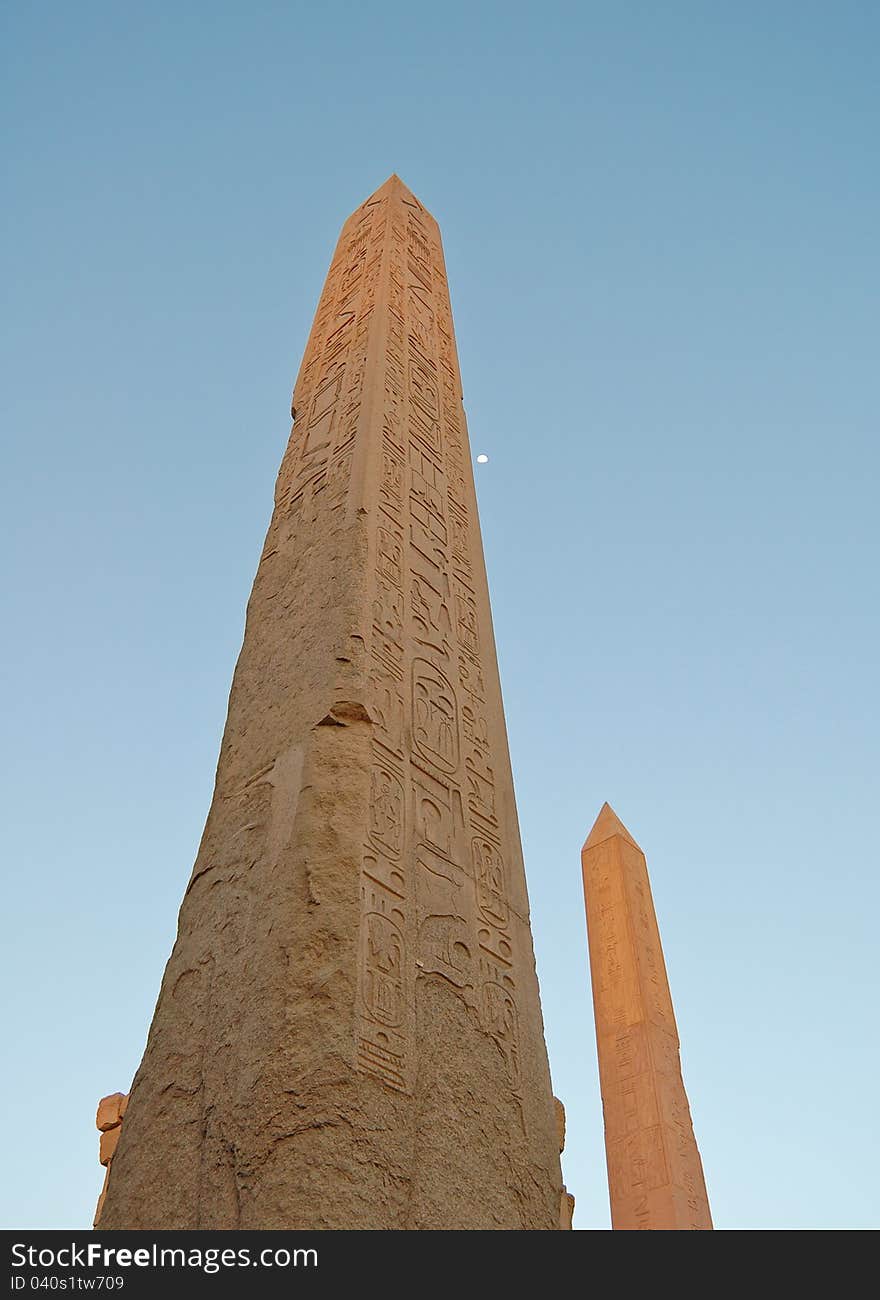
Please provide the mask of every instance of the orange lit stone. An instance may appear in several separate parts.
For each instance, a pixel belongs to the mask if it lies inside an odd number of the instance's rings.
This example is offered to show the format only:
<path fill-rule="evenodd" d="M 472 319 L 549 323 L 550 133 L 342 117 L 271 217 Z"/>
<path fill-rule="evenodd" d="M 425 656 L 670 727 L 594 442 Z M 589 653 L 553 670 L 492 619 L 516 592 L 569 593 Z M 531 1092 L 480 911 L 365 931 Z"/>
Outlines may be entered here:
<path fill-rule="evenodd" d="M 106 1130 L 101 1133 L 99 1148 L 99 1159 L 101 1164 L 105 1166 L 109 1164 L 116 1150 L 121 1132 L 121 1125 L 118 1125 L 114 1128 Z"/>
<path fill-rule="evenodd" d="M 113 1128 L 121 1122 L 127 1103 L 127 1095 L 117 1092 L 101 1099 L 98 1105 L 96 1120 L 96 1127 L 102 1132 Z"/>
<path fill-rule="evenodd" d="M 583 848 L 582 859 L 612 1221 L 613 1229 L 712 1229 L 712 1223 L 702 1168 L 681 1073 L 678 1036 L 644 854 L 606 802 Z"/>

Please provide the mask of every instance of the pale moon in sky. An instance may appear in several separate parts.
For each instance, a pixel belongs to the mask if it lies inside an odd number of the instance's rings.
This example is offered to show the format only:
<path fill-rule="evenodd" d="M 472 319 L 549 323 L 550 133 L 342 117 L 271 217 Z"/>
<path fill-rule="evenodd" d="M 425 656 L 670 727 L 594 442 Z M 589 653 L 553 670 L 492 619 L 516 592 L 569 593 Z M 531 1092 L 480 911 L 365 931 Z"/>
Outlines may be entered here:
<path fill-rule="evenodd" d="M 476 459 L 478 464 L 483 464 L 488 463 L 489 457 L 484 454 L 479 454 Z"/>

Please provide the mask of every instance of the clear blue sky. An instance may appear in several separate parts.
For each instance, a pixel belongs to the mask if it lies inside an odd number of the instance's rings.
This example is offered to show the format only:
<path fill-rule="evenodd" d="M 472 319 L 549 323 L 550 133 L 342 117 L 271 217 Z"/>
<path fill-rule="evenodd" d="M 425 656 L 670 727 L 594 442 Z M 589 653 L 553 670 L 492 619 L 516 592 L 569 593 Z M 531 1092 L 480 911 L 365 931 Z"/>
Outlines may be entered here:
<path fill-rule="evenodd" d="M 93 1115 L 99 1095 L 128 1087 L 139 1058 L 208 806 L 232 671 L 288 426 L 290 391 L 340 223 L 394 169 L 437 216 L 444 235 L 473 449 L 492 458 L 477 474 L 554 1085 L 570 1115 L 565 1170 L 581 1229 L 609 1226 L 578 849 L 605 798 L 646 849 L 683 1042 L 684 1071 L 718 1228 L 880 1227 L 877 1181 L 878 301 L 880 10 L 873 2 L 467 3 L 42 3 L 5 5 L 3 94 L 10 161 L 2 210 L 7 312 L 3 343 L 5 637 L 4 802 L 4 1226 L 88 1226 L 101 1180 Z"/>

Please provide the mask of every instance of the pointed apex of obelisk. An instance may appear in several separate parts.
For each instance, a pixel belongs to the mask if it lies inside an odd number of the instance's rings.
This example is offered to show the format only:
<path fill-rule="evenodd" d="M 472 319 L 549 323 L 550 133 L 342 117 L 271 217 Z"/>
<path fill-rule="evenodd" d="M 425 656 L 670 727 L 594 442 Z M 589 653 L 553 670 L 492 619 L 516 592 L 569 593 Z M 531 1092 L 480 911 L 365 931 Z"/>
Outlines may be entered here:
<path fill-rule="evenodd" d="M 402 182 L 396 173 L 392 173 L 388 177 L 368 198 L 371 200 L 383 195 L 390 190 L 402 184 Z"/>
<path fill-rule="evenodd" d="M 593 848 L 601 842 L 616 836 L 625 839 L 641 852 L 641 848 L 619 818 L 607 801 L 603 805 L 583 847 L 584 851 Z"/>
<path fill-rule="evenodd" d="M 430 215 L 412 191 L 395 171 L 393 172 L 376 191 L 365 202 L 370 203 L 389 194 L 395 193 L 401 198 L 429 216 Z"/>

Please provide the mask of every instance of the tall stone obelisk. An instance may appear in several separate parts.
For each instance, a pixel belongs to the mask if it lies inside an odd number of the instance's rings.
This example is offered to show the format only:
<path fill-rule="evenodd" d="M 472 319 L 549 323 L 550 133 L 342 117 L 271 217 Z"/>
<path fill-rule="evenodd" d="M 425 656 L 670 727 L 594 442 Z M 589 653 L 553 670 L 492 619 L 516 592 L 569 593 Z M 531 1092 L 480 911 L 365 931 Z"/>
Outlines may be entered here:
<path fill-rule="evenodd" d="M 681 1073 L 677 1031 L 644 853 L 606 802 L 583 847 L 582 860 L 612 1222 L 613 1229 L 712 1229 L 712 1223 L 702 1168 Z"/>
<path fill-rule="evenodd" d="M 275 508 L 249 604 L 243 646 L 235 673 L 212 803 L 143 1058 L 133 1085 L 102 1205 L 100 1228 L 557 1229 L 561 1174 L 516 812 L 444 260 L 437 223 L 394 175 L 344 223 L 293 394 L 294 426 L 277 482 Z"/>

